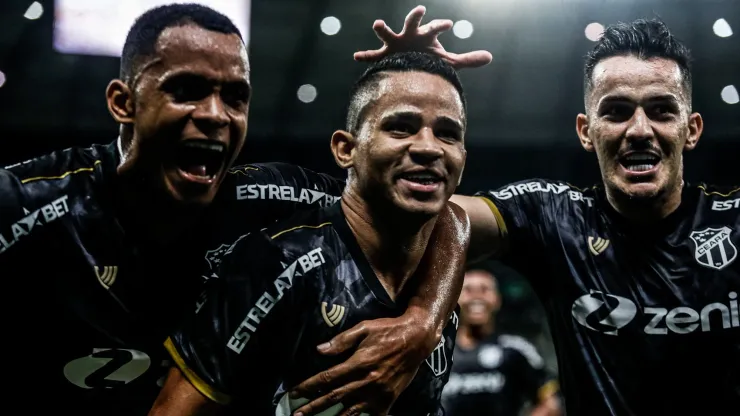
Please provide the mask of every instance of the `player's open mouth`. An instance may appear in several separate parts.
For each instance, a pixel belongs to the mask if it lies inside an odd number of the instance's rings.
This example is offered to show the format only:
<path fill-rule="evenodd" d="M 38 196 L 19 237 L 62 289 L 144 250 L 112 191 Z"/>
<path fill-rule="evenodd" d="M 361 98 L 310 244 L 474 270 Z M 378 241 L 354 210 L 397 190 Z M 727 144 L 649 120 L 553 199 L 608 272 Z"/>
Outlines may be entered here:
<path fill-rule="evenodd" d="M 630 152 L 619 158 L 619 162 L 624 169 L 629 173 L 635 175 L 645 175 L 654 173 L 657 169 L 662 159 L 657 155 L 651 152 Z"/>
<path fill-rule="evenodd" d="M 468 306 L 467 308 L 469 313 L 485 313 L 486 311 L 486 306 L 484 302 L 478 301 L 471 301 Z"/>
<path fill-rule="evenodd" d="M 417 192 L 425 192 L 427 193 L 436 191 L 440 186 L 443 180 L 442 176 L 436 172 L 431 170 L 420 170 L 418 171 L 413 171 L 404 173 L 398 176 L 400 182 L 411 190 Z"/>
<path fill-rule="evenodd" d="M 202 139 L 189 139 L 181 141 L 175 150 L 174 157 L 174 161 L 182 176 L 191 181 L 203 183 L 212 183 L 221 171 L 225 163 L 226 157 L 226 146 L 222 143 L 214 140 Z"/>

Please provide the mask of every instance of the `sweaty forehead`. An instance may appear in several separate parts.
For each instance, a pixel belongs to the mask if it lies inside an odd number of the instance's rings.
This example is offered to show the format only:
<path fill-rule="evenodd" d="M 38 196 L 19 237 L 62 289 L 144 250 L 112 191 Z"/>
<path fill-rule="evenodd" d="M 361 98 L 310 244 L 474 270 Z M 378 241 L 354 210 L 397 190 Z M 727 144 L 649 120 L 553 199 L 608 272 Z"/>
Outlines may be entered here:
<path fill-rule="evenodd" d="M 648 95 L 674 95 L 678 98 L 685 97 L 681 71 L 677 63 L 671 60 L 660 58 L 643 59 L 633 56 L 618 56 L 605 59 L 595 66 L 592 77 L 593 84 L 592 97 L 598 100 L 603 96 L 615 94 L 631 97 L 637 100 Z"/>
<path fill-rule="evenodd" d="M 207 76 L 217 78 L 226 78 L 230 80 L 249 78 L 249 64 L 245 47 L 237 34 L 227 34 L 209 30 L 193 24 L 186 24 L 165 29 L 160 35 L 155 48 L 157 65 L 165 71 L 170 71 L 183 69 L 202 73 Z"/>
<path fill-rule="evenodd" d="M 430 110 L 434 112 L 434 116 L 446 116 L 463 123 L 464 119 L 464 112 L 461 97 L 453 85 L 440 76 L 422 72 L 412 71 L 408 72 L 390 72 L 377 83 L 375 109 L 382 113 L 405 111 L 421 111 L 431 116 Z"/>

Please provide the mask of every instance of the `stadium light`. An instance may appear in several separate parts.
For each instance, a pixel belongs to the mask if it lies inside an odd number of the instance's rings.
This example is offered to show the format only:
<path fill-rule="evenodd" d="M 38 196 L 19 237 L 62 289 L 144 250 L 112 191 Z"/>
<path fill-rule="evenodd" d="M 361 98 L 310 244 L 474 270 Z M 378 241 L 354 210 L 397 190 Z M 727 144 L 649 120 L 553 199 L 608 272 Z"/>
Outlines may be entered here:
<path fill-rule="evenodd" d="M 594 22 L 587 25 L 585 29 L 585 37 L 591 41 L 595 42 L 599 40 L 603 34 L 604 30 L 604 26 L 598 22 Z"/>
<path fill-rule="evenodd" d="M 297 96 L 300 101 L 306 103 L 311 103 L 316 99 L 317 95 L 317 89 L 313 85 L 309 84 L 304 84 L 299 87 L 297 92 Z"/>
<path fill-rule="evenodd" d="M 453 26 L 453 32 L 455 36 L 461 39 L 467 39 L 472 35 L 473 31 L 473 27 L 472 23 L 466 20 L 460 20 L 455 22 Z"/>
<path fill-rule="evenodd" d="M 43 13 L 43 6 L 38 2 L 33 2 L 29 7 L 24 14 L 24 17 L 29 20 L 35 20 L 41 17 Z"/>
<path fill-rule="evenodd" d="M 723 88 L 721 92 L 721 96 L 723 101 L 728 104 L 736 104 L 740 102 L 740 98 L 737 90 L 734 85 L 728 85 Z"/>
<path fill-rule="evenodd" d="M 713 29 L 714 33 L 719 37 L 725 38 L 731 36 L 733 32 L 728 22 L 725 19 L 721 18 L 714 22 Z"/>
<path fill-rule="evenodd" d="M 5 74 L 1 71 L 0 72 L 0 87 L 1 87 L 5 84 L 6 80 L 6 78 Z"/>
<path fill-rule="evenodd" d="M 340 20 L 332 16 L 324 18 L 321 22 L 320 26 L 323 33 L 330 36 L 338 33 L 341 28 L 341 24 Z"/>

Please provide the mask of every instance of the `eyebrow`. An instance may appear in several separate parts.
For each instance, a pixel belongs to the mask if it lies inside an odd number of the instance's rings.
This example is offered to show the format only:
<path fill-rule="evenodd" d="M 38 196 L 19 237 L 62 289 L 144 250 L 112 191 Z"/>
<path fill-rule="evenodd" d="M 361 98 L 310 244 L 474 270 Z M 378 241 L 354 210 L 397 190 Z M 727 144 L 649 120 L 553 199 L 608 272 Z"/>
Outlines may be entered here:
<path fill-rule="evenodd" d="M 159 84 L 162 85 L 174 81 L 189 80 L 187 79 L 196 80 L 202 80 L 214 84 L 222 84 L 232 86 L 237 86 L 244 87 L 249 91 L 251 91 L 251 84 L 247 81 L 243 79 L 233 80 L 219 80 L 201 73 L 192 71 L 187 69 L 180 69 L 175 71 L 167 72 L 160 77 L 159 78 Z"/>
<path fill-rule="evenodd" d="M 381 120 L 384 122 L 390 119 L 403 119 L 420 118 L 420 112 L 404 111 L 400 111 L 398 112 L 394 112 L 383 116 Z M 445 124 L 449 124 L 462 131 L 464 129 L 463 124 L 459 121 L 447 116 L 440 116 L 434 121 L 439 122 Z"/>
<path fill-rule="evenodd" d="M 625 95 L 619 94 L 615 94 L 613 95 L 608 95 L 604 97 L 600 100 L 599 105 L 600 106 L 604 104 L 616 102 L 630 102 L 635 100 L 630 97 Z M 678 103 L 678 100 L 676 96 L 672 94 L 661 94 L 647 97 L 644 101 L 653 102 L 665 101 L 674 103 Z"/>

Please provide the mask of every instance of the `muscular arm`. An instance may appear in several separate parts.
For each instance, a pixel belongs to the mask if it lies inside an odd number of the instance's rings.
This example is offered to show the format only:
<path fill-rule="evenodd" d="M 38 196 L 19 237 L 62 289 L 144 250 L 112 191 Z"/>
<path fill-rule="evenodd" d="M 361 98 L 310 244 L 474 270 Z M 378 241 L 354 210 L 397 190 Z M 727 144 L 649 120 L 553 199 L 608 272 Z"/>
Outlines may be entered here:
<path fill-rule="evenodd" d="M 220 406 L 206 397 L 192 385 L 179 368 L 173 367 L 170 370 L 164 386 L 153 407 L 149 412 L 149 416 L 196 416 L 215 415 Z"/>
<path fill-rule="evenodd" d="M 459 195 L 453 195 L 451 201 L 461 207 L 466 213 L 469 219 L 471 232 L 470 243 L 467 254 L 467 263 L 473 263 L 484 260 L 492 255 L 500 253 L 504 247 L 504 239 L 506 234 L 505 225 L 502 230 L 499 226 L 499 220 L 494 213 L 499 211 L 490 201 L 484 198 Z"/>

